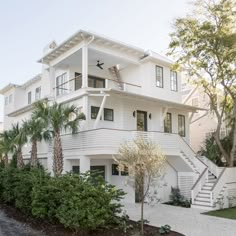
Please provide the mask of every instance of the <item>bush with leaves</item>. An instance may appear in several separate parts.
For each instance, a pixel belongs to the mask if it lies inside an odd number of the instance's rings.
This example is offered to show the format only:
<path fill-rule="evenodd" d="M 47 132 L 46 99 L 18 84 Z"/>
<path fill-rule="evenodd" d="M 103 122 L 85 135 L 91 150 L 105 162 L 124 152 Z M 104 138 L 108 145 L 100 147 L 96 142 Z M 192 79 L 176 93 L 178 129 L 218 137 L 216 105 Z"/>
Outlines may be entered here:
<path fill-rule="evenodd" d="M 57 215 L 56 216 L 61 223 L 67 227 L 77 230 L 77 229 L 94 230 L 98 228 L 102 228 L 119 223 L 118 215 L 121 211 L 121 204 L 119 203 L 120 199 L 124 197 L 124 192 L 121 190 L 116 190 L 114 186 L 109 184 L 105 182 L 102 176 L 92 173 L 93 174 L 88 173 L 82 176 L 76 175 L 67 175 L 63 177 L 65 182 L 68 183 L 66 190 L 63 194 L 63 200 L 57 211 Z"/>
<path fill-rule="evenodd" d="M 181 193 L 179 188 L 175 188 L 171 187 L 170 201 L 171 205 L 178 206 L 180 206 L 188 208 L 190 207 L 190 201 L 184 197 Z"/>

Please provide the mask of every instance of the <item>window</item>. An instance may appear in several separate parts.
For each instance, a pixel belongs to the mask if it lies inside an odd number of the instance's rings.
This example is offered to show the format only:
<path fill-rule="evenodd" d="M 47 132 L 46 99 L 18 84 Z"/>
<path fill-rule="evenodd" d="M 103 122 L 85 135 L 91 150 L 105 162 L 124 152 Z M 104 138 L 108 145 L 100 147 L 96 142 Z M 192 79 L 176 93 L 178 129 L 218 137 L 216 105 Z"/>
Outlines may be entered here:
<path fill-rule="evenodd" d="M 66 77 L 67 79 L 67 73 L 63 73 L 63 74 L 57 77 L 56 78 L 56 95 L 58 96 L 64 94 L 65 94 L 68 89 L 67 88 Z"/>
<path fill-rule="evenodd" d="M 40 99 L 41 97 L 41 87 L 37 87 L 39 88 L 36 88 L 35 93 L 35 99 L 36 101 Z"/>
<path fill-rule="evenodd" d="M 126 165 L 124 168 L 124 171 L 121 171 L 121 176 L 128 176 L 129 172 L 128 174 L 128 167 Z"/>
<path fill-rule="evenodd" d="M 112 175 L 114 175 L 118 176 L 119 174 L 118 165 L 116 164 L 112 164 Z"/>
<path fill-rule="evenodd" d="M 172 133 L 172 118 L 171 113 L 167 113 L 164 121 L 164 132 L 167 133 Z"/>
<path fill-rule="evenodd" d="M 29 92 L 28 93 L 28 104 L 31 104 L 32 100 L 32 95 L 31 91 Z"/>
<path fill-rule="evenodd" d="M 5 105 L 8 105 L 8 97 L 5 97 Z"/>
<path fill-rule="evenodd" d="M 113 121 L 114 119 L 114 114 L 113 109 L 104 108 L 104 120 L 109 121 Z"/>
<path fill-rule="evenodd" d="M 80 173 L 80 166 L 72 166 L 72 172 L 75 173 Z"/>
<path fill-rule="evenodd" d="M 81 88 L 82 86 L 82 78 L 81 74 L 76 72 L 75 75 L 75 90 L 77 90 Z"/>
<path fill-rule="evenodd" d="M 105 79 L 95 77 L 91 76 L 88 76 L 88 87 L 97 88 L 105 88 Z"/>
<path fill-rule="evenodd" d="M 186 133 L 185 135 L 185 116 L 183 115 L 178 115 L 178 132 L 180 136 L 185 137 Z"/>
<path fill-rule="evenodd" d="M 91 106 L 91 119 L 96 119 L 99 111 L 99 107 Z"/>
<path fill-rule="evenodd" d="M 170 74 L 171 89 L 173 91 L 177 91 L 177 72 L 175 71 L 171 71 Z"/>
<path fill-rule="evenodd" d="M 198 107 L 199 106 L 199 102 L 198 98 L 193 98 L 192 101 L 192 106 L 194 106 Z"/>
<path fill-rule="evenodd" d="M 159 66 L 156 66 L 156 86 L 159 87 L 163 88 L 163 68 Z"/>
<path fill-rule="evenodd" d="M 13 95 L 11 93 L 9 96 L 9 104 L 11 104 L 13 99 Z"/>

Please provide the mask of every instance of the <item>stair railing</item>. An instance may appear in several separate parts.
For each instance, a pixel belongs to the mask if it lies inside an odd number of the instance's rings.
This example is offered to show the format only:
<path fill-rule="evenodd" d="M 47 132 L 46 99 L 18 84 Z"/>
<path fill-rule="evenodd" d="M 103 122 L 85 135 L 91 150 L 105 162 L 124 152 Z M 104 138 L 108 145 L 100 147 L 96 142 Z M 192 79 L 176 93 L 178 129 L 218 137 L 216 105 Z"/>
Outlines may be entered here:
<path fill-rule="evenodd" d="M 191 194 L 192 204 L 194 204 L 195 200 L 195 199 L 197 195 L 201 190 L 204 185 L 208 179 L 208 168 L 206 167 L 203 172 L 202 172 L 193 186 L 191 190 Z"/>

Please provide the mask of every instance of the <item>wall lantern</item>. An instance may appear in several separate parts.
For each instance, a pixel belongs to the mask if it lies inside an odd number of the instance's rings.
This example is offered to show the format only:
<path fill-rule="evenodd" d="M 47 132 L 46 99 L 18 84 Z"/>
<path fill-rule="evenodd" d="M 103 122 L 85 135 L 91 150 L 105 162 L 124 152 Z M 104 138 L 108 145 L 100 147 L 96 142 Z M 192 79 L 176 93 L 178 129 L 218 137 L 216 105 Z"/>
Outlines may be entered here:
<path fill-rule="evenodd" d="M 137 116 L 136 115 L 136 111 L 133 111 L 133 117 Z"/>
<path fill-rule="evenodd" d="M 149 117 L 150 120 L 152 116 L 150 112 Z"/>

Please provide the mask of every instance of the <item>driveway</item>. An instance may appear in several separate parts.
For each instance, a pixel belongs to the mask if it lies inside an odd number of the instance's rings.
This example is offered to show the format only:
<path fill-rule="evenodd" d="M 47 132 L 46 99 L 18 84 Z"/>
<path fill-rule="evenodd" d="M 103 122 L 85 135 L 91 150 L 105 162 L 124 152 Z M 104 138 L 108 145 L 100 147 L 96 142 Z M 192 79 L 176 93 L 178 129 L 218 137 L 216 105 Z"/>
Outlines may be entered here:
<path fill-rule="evenodd" d="M 210 216 L 200 214 L 203 210 L 188 208 L 176 207 L 162 204 L 158 204 L 154 206 L 149 205 L 145 205 L 144 215 L 145 219 L 149 220 L 151 225 L 158 226 L 169 224 L 172 230 L 179 232 L 187 236 L 236 236 L 236 220 L 232 220 Z M 129 216 L 133 220 L 139 220 L 140 210 L 140 204 L 124 204 Z"/>
<path fill-rule="evenodd" d="M 44 236 L 43 234 L 32 229 L 28 226 L 13 219 L 6 216 L 4 212 L 1 209 L 0 211 L 0 236 Z"/>

